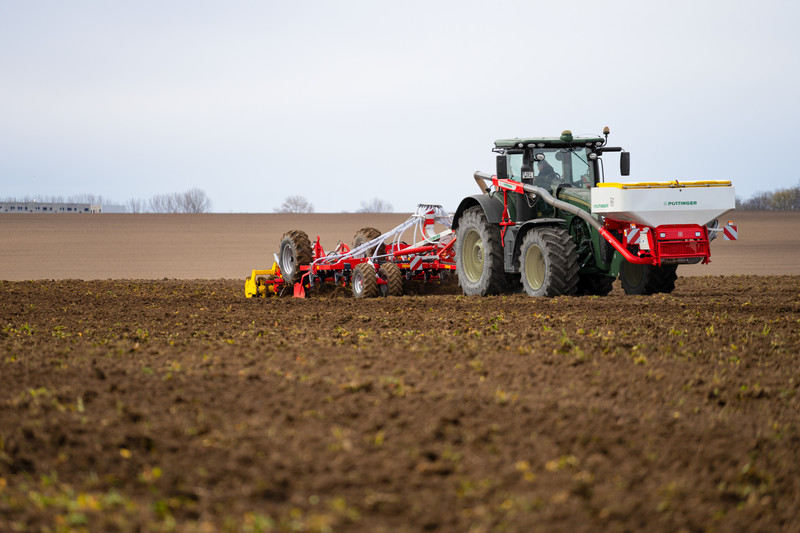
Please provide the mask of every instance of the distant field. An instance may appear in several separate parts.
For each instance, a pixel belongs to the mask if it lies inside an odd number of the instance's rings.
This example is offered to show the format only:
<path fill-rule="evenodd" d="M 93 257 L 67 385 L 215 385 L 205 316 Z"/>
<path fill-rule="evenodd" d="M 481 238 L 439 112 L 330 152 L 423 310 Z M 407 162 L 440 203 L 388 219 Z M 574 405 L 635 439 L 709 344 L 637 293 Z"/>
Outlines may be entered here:
<path fill-rule="evenodd" d="M 156 215 L 152 214 L 54 215 L 0 214 L 0 279 L 12 281 L 39 279 L 228 279 L 245 278 L 252 268 L 269 268 L 283 233 L 291 229 L 303 229 L 313 240 L 318 234 L 325 249 L 332 249 L 339 240 L 350 243 L 357 229 L 369 226 L 385 231 L 407 219 L 408 214 L 314 214 L 308 215 L 250 214 Z M 800 275 L 797 250 L 800 245 L 800 212 L 734 212 L 728 216 L 738 223 L 740 240 L 736 242 L 713 241 L 711 265 L 681 266 L 678 275 Z"/>

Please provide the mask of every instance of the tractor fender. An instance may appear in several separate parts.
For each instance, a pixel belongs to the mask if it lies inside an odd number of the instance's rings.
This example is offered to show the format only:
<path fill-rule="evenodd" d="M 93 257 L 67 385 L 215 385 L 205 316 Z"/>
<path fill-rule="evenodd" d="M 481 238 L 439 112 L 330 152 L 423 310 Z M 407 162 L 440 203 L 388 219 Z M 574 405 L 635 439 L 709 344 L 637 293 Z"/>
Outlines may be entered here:
<path fill-rule="evenodd" d="M 452 226 L 453 232 L 457 229 L 462 215 L 464 211 L 475 206 L 480 206 L 485 214 L 487 221 L 492 224 L 498 224 L 502 220 L 503 206 L 502 202 L 486 194 L 479 194 L 462 199 L 454 215 Z"/>

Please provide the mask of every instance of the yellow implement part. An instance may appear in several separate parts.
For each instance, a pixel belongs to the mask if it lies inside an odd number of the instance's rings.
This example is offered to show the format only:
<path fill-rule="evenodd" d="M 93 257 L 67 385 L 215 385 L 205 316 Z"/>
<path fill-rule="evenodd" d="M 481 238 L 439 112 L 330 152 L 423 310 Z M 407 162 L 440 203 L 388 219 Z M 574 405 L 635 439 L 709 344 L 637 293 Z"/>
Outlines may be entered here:
<path fill-rule="evenodd" d="M 274 262 L 271 269 L 267 270 L 253 270 L 250 277 L 245 280 L 245 295 L 247 298 L 256 297 L 264 297 L 277 294 L 277 290 L 276 283 L 266 283 L 267 280 L 275 280 L 280 278 L 280 270 L 276 262 Z"/>
<path fill-rule="evenodd" d="M 669 182 L 645 182 L 623 183 L 598 183 L 597 186 L 603 188 L 636 189 L 667 188 L 696 187 L 727 187 L 731 186 L 731 181 L 695 181 L 681 182 L 676 180 Z"/>

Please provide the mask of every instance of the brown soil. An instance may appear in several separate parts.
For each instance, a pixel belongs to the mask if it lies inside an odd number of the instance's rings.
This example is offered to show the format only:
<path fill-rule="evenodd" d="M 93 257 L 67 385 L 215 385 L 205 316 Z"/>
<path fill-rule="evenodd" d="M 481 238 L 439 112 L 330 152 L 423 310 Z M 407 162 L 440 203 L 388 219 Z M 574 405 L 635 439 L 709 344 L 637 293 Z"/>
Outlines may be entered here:
<path fill-rule="evenodd" d="M 674 294 L 626 297 L 617 286 L 611 296 L 532 299 L 522 295 L 480 298 L 444 295 L 358 300 L 340 297 L 244 299 L 242 281 L 67 281 L 0 282 L 0 530 L 183 531 L 771 531 L 800 529 L 800 422 L 798 393 L 800 370 L 800 277 L 680 277 Z"/>
<path fill-rule="evenodd" d="M 20 281 L 42 279 L 228 279 L 245 279 L 253 269 L 270 269 L 283 232 L 294 229 L 304 230 L 314 240 L 318 235 L 325 250 L 333 250 L 340 239 L 349 245 L 359 228 L 373 227 L 385 232 L 408 219 L 408 214 L 320 214 L 304 215 L 258 214 L 157 215 L 151 214 L 53 215 L 0 214 L 0 280 Z M 800 247 L 800 212 L 742 212 L 732 213 L 721 220 L 733 219 L 739 226 L 740 241 L 727 242 L 720 238 L 712 242 L 712 264 L 679 267 L 679 276 L 729 275 L 800 275 L 797 251 Z"/>

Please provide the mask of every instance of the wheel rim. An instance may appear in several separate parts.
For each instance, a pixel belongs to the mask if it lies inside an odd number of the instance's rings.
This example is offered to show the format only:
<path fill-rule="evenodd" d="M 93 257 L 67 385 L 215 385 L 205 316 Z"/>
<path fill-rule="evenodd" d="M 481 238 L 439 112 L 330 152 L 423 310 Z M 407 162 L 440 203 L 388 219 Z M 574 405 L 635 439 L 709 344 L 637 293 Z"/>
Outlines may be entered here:
<path fill-rule="evenodd" d="M 544 256 L 541 249 L 538 245 L 530 245 L 526 251 L 525 256 L 525 270 L 524 268 L 525 277 L 530 287 L 534 290 L 541 288 L 544 282 L 545 274 L 545 265 Z"/>
<path fill-rule="evenodd" d="M 623 269 L 625 277 L 627 281 L 632 287 L 637 287 L 641 285 L 644 274 L 644 266 L 625 262 Z"/>
<path fill-rule="evenodd" d="M 478 231 L 474 230 L 468 232 L 464 239 L 464 243 L 462 248 L 463 266 L 464 273 L 470 282 L 477 282 L 481 277 L 484 265 L 483 242 Z"/>
<path fill-rule="evenodd" d="M 356 275 L 353 280 L 353 285 L 354 291 L 356 294 L 360 294 L 363 290 L 363 281 L 360 275 Z"/>
<path fill-rule="evenodd" d="M 282 261 L 281 261 L 284 273 L 289 278 L 295 270 L 294 265 L 294 255 L 290 247 L 286 246 L 283 251 L 282 256 Z"/>

